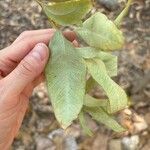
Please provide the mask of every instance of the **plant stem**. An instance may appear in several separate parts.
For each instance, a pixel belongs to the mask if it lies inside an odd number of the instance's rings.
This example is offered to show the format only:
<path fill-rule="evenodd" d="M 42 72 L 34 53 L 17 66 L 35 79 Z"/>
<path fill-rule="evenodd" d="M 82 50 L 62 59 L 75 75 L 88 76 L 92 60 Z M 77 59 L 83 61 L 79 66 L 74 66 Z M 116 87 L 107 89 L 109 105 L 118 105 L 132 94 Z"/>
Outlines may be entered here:
<path fill-rule="evenodd" d="M 50 24 L 52 27 L 53 28 L 57 29 L 56 30 L 60 29 L 60 26 L 55 23 L 54 21 L 49 18 L 48 19 L 48 20 Z"/>
<path fill-rule="evenodd" d="M 87 94 L 86 93 L 84 100 L 84 105 L 87 107 L 107 107 L 109 104 L 108 99 L 97 99 Z"/>
<path fill-rule="evenodd" d="M 125 7 L 119 15 L 115 20 L 114 22 L 119 29 L 121 23 L 123 19 L 127 14 L 129 10 L 130 6 L 133 1 L 134 0 L 128 0 L 128 1 Z"/>

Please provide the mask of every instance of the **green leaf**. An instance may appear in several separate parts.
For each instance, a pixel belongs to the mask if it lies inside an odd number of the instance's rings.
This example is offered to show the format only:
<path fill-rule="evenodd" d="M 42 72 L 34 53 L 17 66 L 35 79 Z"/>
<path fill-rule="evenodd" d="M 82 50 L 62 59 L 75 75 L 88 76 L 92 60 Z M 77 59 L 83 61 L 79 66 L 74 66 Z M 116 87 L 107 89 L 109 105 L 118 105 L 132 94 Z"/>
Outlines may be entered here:
<path fill-rule="evenodd" d="M 116 132 L 122 132 L 127 131 L 120 125 L 119 124 L 111 115 L 109 115 L 103 108 L 99 107 L 96 107 L 90 108 L 86 107 L 88 108 L 83 109 L 91 115 L 93 119 L 104 124 L 108 127 Z"/>
<path fill-rule="evenodd" d="M 91 0 L 70 0 L 68 1 L 59 2 L 55 3 L 55 2 L 47 4 L 41 3 L 40 4 L 42 7 L 45 13 L 48 17 L 49 19 L 54 21 L 57 24 L 62 25 L 79 24 L 81 23 L 81 21 L 86 14 L 87 13 L 89 12 L 92 7 L 92 5 Z"/>
<path fill-rule="evenodd" d="M 75 11 L 76 11 L 76 5 L 79 4 L 75 1 L 64 1 L 66 2 L 56 3 L 49 3 L 47 6 L 49 10 L 50 13 L 54 15 L 67 15 Z"/>
<path fill-rule="evenodd" d="M 103 50 L 114 50 L 121 49 L 124 43 L 124 38 L 121 31 L 117 28 L 115 24 L 111 21 L 103 14 L 99 12 L 97 12 L 83 23 L 83 27 L 79 28 L 76 29 L 76 34 L 77 32 L 78 36 L 82 38 L 89 46 L 97 48 Z"/>
<path fill-rule="evenodd" d="M 69 41 L 64 38 L 61 32 L 57 31 L 54 36 L 50 43 L 51 54 L 51 58 L 48 63 L 45 71 L 48 90 L 48 93 L 51 99 L 52 105 L 53 106 L 55 115 L 58 121 L 64 129 L 68 127 L 72 122 L 75 118 L 76 119 L 82 107 L 85 91 L 86 67 L 83 61 L 82 57 L 79 56 L 74 47 Z"/>
<path fill-rule="evenodd" d="M 109 76 L 106 70 L 105 64 L 100 60 L 95 58 L 93 59 L 86 59 L 85 61 L 89 72 L 92 76 L 101 86 L 103 88 L 109 99 L 110 105 L 108 111 L 109 113 L 113 113 L 125 108 L 127 105 L 127 96 L 123 89 L 112 80 Z"/>
<path fill-rule="evenodd" d="M 104 99 L 97 99 L 93 97 L 91 97 L 91 96 L 87 94 L 84 99 L 84 105 L 88 107 L 105 107 L 106 108 L 109 104 L 108 100 Z"/>
<path fill-rule="evenodd" d="M 83 47 L 79 48 L 76 48 L 79 54 L 84 58 L 98 58 L 103 61 L 106 67 L 106 69 L 109 75 L 109 76 L 113 77 L 111 76 L 116 76 L 117 74 L 117 56 L 115 56 L 107 52 L 104 52 L 94 48 L 90 47 Z"/>
<path fill-rule="evenodd" d="M 86 118 L 85 120 L 85 115 L 83 111 L 81 111 L 79 115 L 79 118 L 80 124 L 83 129 L 83 130 L 87 135 L 92 136 L 93 134 L 93 133 L 87 125 Z"/>

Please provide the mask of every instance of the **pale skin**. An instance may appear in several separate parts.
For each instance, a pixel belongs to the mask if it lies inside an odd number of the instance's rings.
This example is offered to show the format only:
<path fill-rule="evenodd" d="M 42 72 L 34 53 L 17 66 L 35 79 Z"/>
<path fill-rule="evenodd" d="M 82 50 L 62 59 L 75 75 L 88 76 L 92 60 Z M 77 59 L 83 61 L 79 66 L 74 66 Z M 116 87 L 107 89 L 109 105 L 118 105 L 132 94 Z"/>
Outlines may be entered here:
<path fill-rule="evenodd" d="M 22 122 L 29 103 L 29 98 L 31 95 L 34 88 L 40 83 L 44 80 L 44 75 L 43 71 L 50 55 L 49 50 L 47 46 L 53 35 L 56 30 L 50 29 L 42 29 L 44 30 L 27 31 L 23 32 L 9 47 L 0 50 L 0 149 L 7 150 L 9 149 L 14 139 L 17 135 Z M 74 43 L 75 43 L 75 34 L 72 32 L 65 32 L 64 34 L 67 39 Z"/>

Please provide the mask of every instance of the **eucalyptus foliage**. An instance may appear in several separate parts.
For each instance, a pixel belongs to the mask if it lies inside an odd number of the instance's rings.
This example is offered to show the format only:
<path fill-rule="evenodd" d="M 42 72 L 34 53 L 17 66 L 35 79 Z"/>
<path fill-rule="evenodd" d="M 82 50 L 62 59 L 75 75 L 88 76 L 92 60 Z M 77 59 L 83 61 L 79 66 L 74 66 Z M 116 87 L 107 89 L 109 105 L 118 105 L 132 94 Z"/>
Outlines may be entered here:
<path fill-rule="evenodd" d="M 124 37 L 119 28 L 122 19 L 127 12 L 132 1 L 133 0 L 128 0 L 126 7 L 116 19 L 115 21 L 111 21 L 103 14 L 99 12 L 96 12 L 90 16 L 87 20 L 83 21 L 83 18 L 92 10 L 93 4 L 91 0 L 43 0 L 37 0 L 43 9 L 49 20 L 49 21 L 58 28 L 49 44 L 50 49 L 52 54 L 45 69 L 45 73 L 48 92 L 54 111 L 57 120 L 62 128 L 66 129 L 74 120 L 78 118 L 82 127 L 87 134 L 92 135 L 92 131 L 87 127 L 86 118 L 87 113 L 93 119 L 104 124 L 116 132 L 122 132 L 126 130 L 115 120 L 115 118 L 113 114 L 127 107 L 127 95 L 121 87 L 110 78 L 117 75 L 117 56 L 112 55 L 110 51 L 118 50 L 122 48 L 124 44 Z M 81 47 L 76 47 L 62 35 L 62 31 L 57 27 L 64 26 L 69 26 L 74 24 L 74 31 L 80 40 L 84 41 L 84 44 L 80 43 Z M 89 95 L 88 93 L 95 85 L 99 86 L 105 91 L 107 98 L 105 99 L 97 99 Z M 90 76 L 87 80 L 87 75 Z"/>

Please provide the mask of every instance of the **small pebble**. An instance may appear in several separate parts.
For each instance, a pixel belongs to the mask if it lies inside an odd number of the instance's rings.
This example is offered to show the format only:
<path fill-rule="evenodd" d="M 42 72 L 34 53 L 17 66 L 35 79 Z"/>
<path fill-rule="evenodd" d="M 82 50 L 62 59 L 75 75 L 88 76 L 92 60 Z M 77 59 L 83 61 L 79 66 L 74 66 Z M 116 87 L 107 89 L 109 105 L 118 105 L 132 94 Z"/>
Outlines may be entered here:
<path fill-rule="evenodd" d="M 133 135 L 135 136 L 128 137 L 124 137 L 122 140 L 122 144 L 123 150 L 137 150 L 137 149 L 139 142 L 139 136 L 137 135 Z"/>
<path fill-rule="evenodd" d="M 49 139 L 45 137 L 38 137 L 35 139 L 36 145 L 36 150 L 55 150 L 55 147 L 52 141 Z"/>

